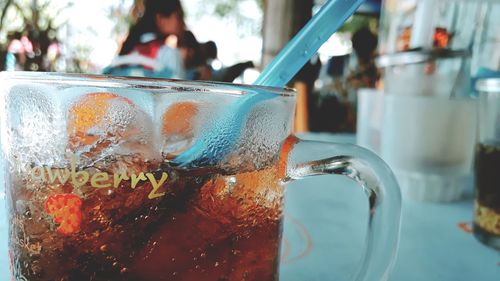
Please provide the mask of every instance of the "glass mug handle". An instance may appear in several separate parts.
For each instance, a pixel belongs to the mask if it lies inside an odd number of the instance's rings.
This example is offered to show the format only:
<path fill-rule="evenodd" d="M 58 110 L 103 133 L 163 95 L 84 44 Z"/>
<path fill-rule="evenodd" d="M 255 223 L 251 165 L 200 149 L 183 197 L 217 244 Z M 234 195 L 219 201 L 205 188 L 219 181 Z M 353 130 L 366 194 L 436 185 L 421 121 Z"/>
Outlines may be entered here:
<path fill-rule="evenodd" d="M 363 148 L 349 144 L 341 144 L 303 140 L 293 137 L 292 145 L 288 158 L 285 181 L 292 181 L 318 175 L 344 175 L 356 181 L 363 189 L 368 198 L 369 208 L 369 215 L 366 244 L 360 268 L 354 280 L 358 281 L 377 280 L 387 280 L 395 259 L 398 245 L 401 207 L 401 195 L 398 183 L 388 165 L 373 153 Z M 301 155 L 300 159 L 296 159 L 300 151 L 306 152 L 307 155 Z"/>

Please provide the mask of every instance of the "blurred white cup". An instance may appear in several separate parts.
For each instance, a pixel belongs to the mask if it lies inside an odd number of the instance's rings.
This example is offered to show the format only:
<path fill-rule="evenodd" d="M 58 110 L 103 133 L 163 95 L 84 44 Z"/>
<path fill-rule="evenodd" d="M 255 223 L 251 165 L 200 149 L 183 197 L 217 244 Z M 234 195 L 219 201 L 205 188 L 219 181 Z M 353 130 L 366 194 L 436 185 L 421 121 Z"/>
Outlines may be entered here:
<path fill-rule="evenodd" d="M 462 195 L 464 188 L 469 185 L 472 172 L 473 155 L 476 136 L 476 126 L 477 114 L 475 101 L 467 98 L 455 99 L 433 96 L 418 96 L 386 95 L 384 99 L 384 112 L 382 124 L 381 147 L 381 156 L 393 169 L 399 181 L 405 197 L 423 201 L 430 201 L 445 202 L 459 199 Z"/>
<path fill-rule="evenodd" d="M 357 114 L 357 143 L 358 145 L 369 149 L 378 154 L 380 153 L 380 134 L 383 114 L 384 96 L 383 92 L 375 89 L 367 88 L 358 89 Z"/>

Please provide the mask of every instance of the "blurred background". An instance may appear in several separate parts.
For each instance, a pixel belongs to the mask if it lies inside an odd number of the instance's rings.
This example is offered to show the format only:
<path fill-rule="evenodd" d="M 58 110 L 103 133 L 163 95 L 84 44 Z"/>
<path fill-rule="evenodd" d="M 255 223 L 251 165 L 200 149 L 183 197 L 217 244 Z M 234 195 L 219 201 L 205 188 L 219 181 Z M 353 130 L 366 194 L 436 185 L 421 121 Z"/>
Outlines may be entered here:
<path fill-rule="evenodd" d="M 50 71 L 80 73 L 102 73 L 118 54 L 131 26 L 135 24 L 144 12 L 144 0 L 93 0 L 83 1 L 49 0 L 1 0 L 0 5 L 0 70 Z M 325 0 L 272 0 L 181 0 L 186 26 L 200 43 L 212 41 L 217 47 L 216 58 L 207 62 L 214 71 L 233 66 L 232 73 L 223 77 L 209 77 L 208 80 L 219 80 L 252 83 L 262 69 L 322 5 Z M 363 40 L 368 43 L 365 51 L 370 59 L 375 53 L 381 6 L 381 0 L 367 2 L 321 49 L 318 55 L 295 80 L 304 82 L 297 87 L 304 93 L 298 118 L 298 131 L 309 131 L 353 132 L 355 128 L 355 89 L 362 87 L 374 87 L 379 75 L 376 69 L 368 61 L 368 69 L 359 71 L 357 58 L 353 49 L 353 35 L 359 32 L 358 41 Z M 195 77 L 179 77 L 187 80 Z"/>
<path fill-rule="evenodd" d="M 120 51 L 131 30 L 145 14 L 146 0 L 89 0 L 85 1 L 63 0 L 0 0 L 0 70 L 46 71 L 158 77 L 245 83 L 252 83 L 260 72 L 321 6 L 326 0 L 181 0 L 183 19 L 187 34 L 171 34 L 161 43 L 183 52 L 200 52 L 204 53 L 190 60 L 183 55 L 182 72 L 171 71 L 138 73 L 135 69 L 125 71 L 115 60 L 125 53 Z M 359 116 L 369 113 L 359 111 L 358 107 L 367 101 L 358 99 L 361 94 L 377 101 L 378 95 L 365 94 L 371 89 L 405 93 L 408 89 L 407 85 L 439 85 L 448 94 L 453 92 L 463 96 L 475 91 L 473 85 L 477 78 L 494 76 L 500 67 L 499 8 L 497 0 L 385 0 L 367 0 L 337 33 L 333 35 L 289 85 L 298 90 L 295 132 L 314 132 L 355 133 L 358 126 L 364 126 L 363 120 L 381 119 L 382 111 L 370 102 L 366 105 L 372 111 L 360 122 Z M 434 89 L 413 87 L 416 95 L 433 92 Z"/>

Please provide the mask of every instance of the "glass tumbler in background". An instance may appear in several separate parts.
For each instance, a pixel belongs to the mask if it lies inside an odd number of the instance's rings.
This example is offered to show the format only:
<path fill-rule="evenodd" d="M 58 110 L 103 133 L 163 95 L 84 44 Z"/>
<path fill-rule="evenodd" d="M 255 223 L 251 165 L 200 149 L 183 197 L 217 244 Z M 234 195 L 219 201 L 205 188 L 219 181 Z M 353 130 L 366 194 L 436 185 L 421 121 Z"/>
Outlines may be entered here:
<path fill-rule="evenodd" d="M 472 182 L 472 168 L 473 164 L 476 126 L 477 104 L 473 99 L 459 98 L 452 99 L 443 97 L 421 96 L 387 95 L 384 99 L 384 114 L 382 119 L 381 142 L 381 156 L 392 167 L 401 186 L 403 198 L 419 201 L 436 202 L 451 202 L 461 199 L 464 191 Z"/>
<path fill-rule="evenodd" d="M 488 245 L 500 250 L 500 142 L 500 79 L 496 78 L 479 80 L 476 85 L 476 89 L 479 93 L 479 111 L 478 142 L 476 149 L 475 172 L 475 192 L 476 194 L 474 216 L 474 234 L 479 240 Z"/>
<path fill-rule="evenodd" d="M 468 68 L 471 54 L 466 50 L 429 49 L 425 50 L 416 50 L 383 55 L 377 58 L 377 64 L 384 69 L 384 86 L 383 115 L 381 123 L 380 144 L 380 155 L 394 170 L 402 189 L 403 197 L 417 201 L 450 202 L 461 198 L 464 190 L 472 185 L 472 167 L 474 155 L 474 146 L 476 142 L 477 108 L 476 100 L 469 97 L 470 90 Z"/>

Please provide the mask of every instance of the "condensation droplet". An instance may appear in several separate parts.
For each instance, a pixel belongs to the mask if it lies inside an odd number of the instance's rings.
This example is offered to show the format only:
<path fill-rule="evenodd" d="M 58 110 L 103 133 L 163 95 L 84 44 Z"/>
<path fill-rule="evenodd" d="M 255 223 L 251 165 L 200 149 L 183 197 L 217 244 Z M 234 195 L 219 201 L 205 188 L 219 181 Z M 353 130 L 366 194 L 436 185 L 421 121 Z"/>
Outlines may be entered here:
<path fill-rule="evenodd" d="M 105 244 L 100 247 L 100 251 L 105 252 L 108 250 L 108 246 Z"/>

